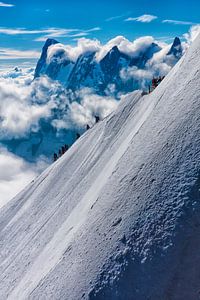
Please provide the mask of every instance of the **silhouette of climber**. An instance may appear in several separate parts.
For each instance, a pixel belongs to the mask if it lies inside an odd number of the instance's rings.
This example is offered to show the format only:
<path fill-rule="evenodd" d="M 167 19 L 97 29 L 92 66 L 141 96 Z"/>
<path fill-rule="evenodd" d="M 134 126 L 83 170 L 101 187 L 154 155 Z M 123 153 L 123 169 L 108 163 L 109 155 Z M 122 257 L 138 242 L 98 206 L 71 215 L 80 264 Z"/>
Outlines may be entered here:
<path fill-rule="evenodd" d="M 65 146 L 64 144 L 65 152 L 69 149 L 69 147 L 66 143 Z"/>
<path fill-rule="evenodd" d="M 60 148 L 58 154 L 58 157 L 61 157 L 62 156 L 62 152 Z"/>
<path fill-rule="evenodd" d="M 100 120 L 99 116 L 95 115 L 95 120 L 97 124 Z"/>
<path fill-rule="evenodd" d="M 87 123 L 86 128 L 87 131 L 88 129 L 89 131 L 90 127 Z"/>
<path fill-rule="evenodd" d="M 62 156 L 65 152 L 65 147 L 63 145 L 61 150 L 62 152 Z"/>
<path fill-rule="evenodd" d="M 158 82 L 156 78 L 153 78 L 152 81 L 152 87 L 155 88 L 158 86 Z"/>
<path fill-rule="evenodd" d="M 76 135 L 76 139 L 79 139 L 80 138 L 80 134 L 78 132 Z"/>
<path fill-rule="evenodd" d="M 59 156 L 55 153 L 54 152 L 53 159 L 54 162 L 57 161 L 58 157 Z"/>

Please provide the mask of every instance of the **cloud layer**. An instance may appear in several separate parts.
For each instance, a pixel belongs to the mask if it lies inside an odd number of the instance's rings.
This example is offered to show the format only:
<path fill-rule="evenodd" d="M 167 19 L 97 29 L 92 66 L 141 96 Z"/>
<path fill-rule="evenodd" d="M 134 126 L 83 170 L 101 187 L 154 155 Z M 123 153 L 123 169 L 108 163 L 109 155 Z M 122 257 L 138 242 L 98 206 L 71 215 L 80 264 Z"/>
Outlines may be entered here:
<path fill-rule="evenodd" d="M 4 2 L 0 2 L 0 7 L 8 7 L 8 8 L 16 6 L 13 4 L 9 4 Z"/>
<path fill-rule="evenodd" d="M 29 164 L 22 159 L 9 152 L 3 147 L 0 144 L 0 168 L 1 172 L 0 173 L 0 209 L 19 192 L 37 176 L 47 165 L 42 163 L 43 164 L 38 163 L 33 165 Z"/>
<path fill-rule="evenodd" d="M 0 34 L 15 36 L 16 35 L 42 35 L 34 39 L 34 41 L 42 42 L 49 38 L 57 38 L 62 37 L 75 38 L 79 37 L 86 36 L 94 32 L 101 30 L 101 28 L 100 27 L 96 27 L 88 29 L 65 28 L 55 28 L 53 27 L 40 29 L 30 30 L 26 28 L 10 28 L 0 27 Z"/>
<path fill-rule="evenodd" d="M 126 19 L 124 20 L 126 21 L 135 21 L 143 23 L 149 23 L 158 18 L 157 16 L 146 14 L 142 15 L 138 17 L 136 17 L 132 18 L 134 17 L 130 17 Z"/>

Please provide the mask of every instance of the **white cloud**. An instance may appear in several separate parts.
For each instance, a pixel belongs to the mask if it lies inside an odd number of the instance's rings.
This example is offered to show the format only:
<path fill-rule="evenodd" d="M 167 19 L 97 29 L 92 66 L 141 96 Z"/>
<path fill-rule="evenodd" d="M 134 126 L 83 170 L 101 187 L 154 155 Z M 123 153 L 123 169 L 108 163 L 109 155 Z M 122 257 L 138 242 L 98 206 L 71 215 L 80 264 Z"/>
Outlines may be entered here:
<path fill-rule="evenodd" d="M 190 32 L 186 33 L 183 35 L 186 40 L 188 44 L 191 44 L 196 38 L 200 33 L 200 25 L 194 25 L 196 26 L 192 26 L 189 31 Z"/>
<path fill-rule="evenodd" d="M 83 36 L 86 36 L 96 31 L 100 31 L 102 29 L 99 27 L 95 27 L 87 30 L 75 29 L 54 29 L 54 31 L 48 33 L 42 36 L 35 39 L 33 40 L 35 41 L 42 42 L 47 41 L 45 40 L 49 38 L 66 37 L 71 38 Z"/>
<path fill-rule="evenodd" d="M 91 40 L 91 39 L 82 38 L 77 40 L 77 46 L 73 47 L 69 45 L 65 46 L 61 44 L 52 45 L 49 49 L 48 55 L 49 59 L 55 54 L 57 50 L 64 49 L 66 53 L 66 56 L 70 58 L 74 61 L 78 58 L 79 55 L 88 52 L 96 52 L 96 58 L 98 62 L 116 45 L 120 51 L 130 56 L 134 57 L 141 53 L 145 52 L 148 47 L 154 42 L 156 42 L 153 37 L 149 36 L 145 36 L 137 39 L 132 42 L 122 36 L 117 36 L 109 41 L 104 46 L 96 39 Z M 161 42 L 157 42 L 159 44 Z"/>
<path fill-rule="evenodd" d="M 158 18 L 157 16 L 146 14 L 143 15 L 138 17 L 133 18 L 131 17 L 130 17 L 124 20 L 127 21 L 135 21 L 145 23 L 149 23 Z"/>
<path fill-rule="evenodd" d="M 0 48 L 0 60 L 11 59 L 27 59 L 27 58 L 31 59 L 35 58 L 39 58 L 40 54 L 40 52 L 35 50 L 17 50 L 9 48 Z"/>
<path fill-rule="evenodd" d="M 84 38 L 80 38 L 79 40 L 78 38 L 77 46 L 73 47 L 69 45 L 57 44 L 50 46 L 48 50 L 48 60 L 50 61 L 57 51 L 63 50 L 67 58 L 68 58 L 73 61 L 76 61 L 78 57 L 82 54 L 86 52 L 95 52 L 100 50 L 101 46 L 100 42 L 97 40 L 96 39 L 94 40 Z"/>
<path fill-rule="evenodd" d="M 94 118 L 94 114 L 98 114 L 102 119 L 117 106 L 118 102 L 110 96 L 104 97 L 96 95 L 89 89 L 82 90 L 75 95 L 71 95 L 56 81 L 52 81 L 46 77 L 40 77 L 38 80 L 32 81 L 33 70 L 23 70 L 16 68 L 15 70 L 4 72 L 0 71 L 0 140 L 6 139 L 21 138 L 29 135 L 30 132 L 37 132 L 40 128 L 40 120 L 44 119 L 58 129 L 70 128 L 71 129 L 84 127 L 87 122 L 92 123 Z M 52 113 L 55 109 L 60 112 L 56 116 Z M 90 43 L 83 47 L 90 47 Z M 77 102 L 77 98 L 80 99 L 80 103 Z"/>
<path fill-rule="evenodd" d="M 177 25 L 193 25 L 194 23 L 193 22 L 185 21 L 174 20 L 170 20 L 166 19 L 167 20 L 163 20 L 162 23 L 165 23 Z"/>
<path fill-rule="evenodd" d="M 3 170 L 3 172 L 0 172 L 0 209 L 22 190 L 28 184 L 45 169 L 47 165 L 46 161 L 42 158 L 39 159 L 37 163 L 33 164 L 28 163 L 21 158 L 15 155 L 10 152 L 4 147 L 0 145 L 0 170 Z"/>
<path fill-rule="evenodd" d="M 119 19 L 125 16 L 123 15 L 117 15 L 119 16 L 115 16 L 107 18 L 105 21 L 108 22 Z"/>
<path fill-rule="evenodd" d="M 68 37 L 80 36 L 80 34 L 85 36 L 90 34 L 91 33 L 96 31 L 100 31 L 101 29 L 100 27 L 96 27 L 89 29 L 85 30 L 79 29 L 55 28 L 48 28 L 31 30 L 24 28 L 8 28 L 0 27 L 0 34 L 11 35 L 38 35 L 42 34 L 43 35 L 39 37 L 34 39 L 36 41 L 40 41 L 38 42 L 44 41 L 49 38 Z"/>
<path fill-rule="evenodd" d="M 62 36 L 71 32 L 78 31 L 78 29 L 69 29 L 57 28 L 53 28 L 41 29 L 31 30 L 24 28 L 5 28 L 1 27 L 0 29 L 0 33 L 2 34 L 11 35 L 23 35 L 28 34 L 26 35 L 41 34 L 47 34 L 51 36 Z"/>
<path fill-rule="evenodd" d="M 0 2 L 0 7 L 14 7 L 15 5 L 14 4 L 10 4 L 2 2 Z"/>
<path fill-rule="evenodd" d="M 105 20 L 107 22 L 108 22 L 120 19 L 124 18 L 125 16 L 130 15 L 131 12 L 126 12 L 128 13 L 120 14 L 122 15 L 112 16 L 110 17 Z"/>
<path fill-rule="evenodd" d="M 39 123 L 41 119 L 47 119 L 51 117 L 53 109 L 58 106 L 60 100 L 55 99 L 62 90 L 62 89 L 57 82 L 52 83 L 47 77 L 42 77 L 37 80 L 32 82 L 32 73 L 23 76 L 20 71 L 5 74 L 1 74 L 0 83 L 0 139 L 8 138 L 7 139 L 24 137 L 31 132 L 37 132 L 40 127 Z"/>
<path fill-rule="evenodd" d="M 114 110 L 117 108 L 119 102 L 113 98 L 108 96 L 106 97 L 95 95 L 92 90 L 86 88 L 82 89 L 78 95 L 81 100 L 78 102 L 75 101 L 69 104 L 69 108 L 66 113 L 62 119 L 57 119 L 53 120 L 52 124 L 58 129 L 75 129 L 73 128 L 81 129 L 85 128 L 86 124 L 92 126 L 95 122 L 94 116 L 97 115 L 102 119 L 104 118 Z"/>
<path fill-rule="evenodd" d="M 135 66 L 125 69 L 122 70 L 120 75 L 123 80 L 128 80 L 132 79 L 137 82 L 138 86 L 143 88 L 144 90 L 150 82 L 153 77 L 163 76 L 167 75 L 177 61 L 175 57 L 169 55 L 168 57 L 167 53 L 168 53 L 170 49 L 172 44 L 168 44 L 163 42 L 158 44 L 161 48 L 161 50 L 155 53 L 151 59 L 149 59 L 144 67 L 144 69 L 139 69 Z M 182 45 L 183 49 L 184 53 L 186 49 L 187 48 L 185 44 Z M 142 43 L 139 43 L 139 45 L 138 49 L 140 49 L 140 45 L 142 48 Z M 159 43 L 155 40 L 154 41 L 155 43 Z"/>
<path fill-rule="evenodd" d="M 153 76 L 153 74 L 152 70 L 139 69 L 135 66 L 131 67 L 127 68 L 129 69 L 122 69 L 121 74 L 120 74 L 122 79 L 125 81 L 132 79 L 137 82 L 139 87 L 145 89 L 148 82 L 150 82 Z"/>
<path fill-rule="evenodd" d="M 117 36 L 106 44 L 102 46 L 96 56 L 98 62 L 99 61 L 107 54 L 107 52 L 115 46 L 117 46 L 120 51 L 124 53 L 133 57 L 137 56 L 140 51 L 141 53 L 145 52 L 148 47 L 154 42 L 154 38 L 150 36 L 147 36 L 139 38 L 131 42 L 129 40 L 122 36 Z"/>

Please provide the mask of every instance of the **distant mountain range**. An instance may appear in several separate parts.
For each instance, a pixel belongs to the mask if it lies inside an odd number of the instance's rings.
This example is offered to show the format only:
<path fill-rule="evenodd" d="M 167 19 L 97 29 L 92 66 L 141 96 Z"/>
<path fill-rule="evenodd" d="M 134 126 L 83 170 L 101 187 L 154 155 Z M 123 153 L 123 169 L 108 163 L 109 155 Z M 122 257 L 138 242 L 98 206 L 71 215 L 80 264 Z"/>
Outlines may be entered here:
<path fill-rule="evenodd" d="M 70 89 L 73 93 L 84 88 L 91 88 L 96 94 L 105 95 L 111 95 L 117 98 L 118 94 L 130 92 L 137 89 L 141 89 L 141 82 L 135 76 L 124 78 L 121 74 L 123 70 L 136 69 L 140 71 L 148 70 L 152 58 L 157 54 L 163 57 L 163 50 L 161 46 L 153 42 L 137 51 L 137 55 L 132 56 L 119 50 L 119 47 L 115 46 L 108 50 L 100 60 L 97 59 L 97 53 L 93 51 L 86 52 L 82 54 L 74 61 L 66 56 L 66 52 L 62 47 L 57 47 L 52 57 L 48 55 L 49 48 L 57 45 L 59 42 L 53 39 L 48 39 L 43 47 L 41 55 L 36 67 L 34 76 L 35 80 L 44 75 L 48 76 L 52 80 L 57 80 L 66 88 L 67 96 Z M 63 129 L 58 132 L 51 122 L 56 119 L 61 119 L 69 110 L 68 106 L 62 106 L 53 110 L 50 119 L 40 119 L 40 127 L 38 131 L 32 131 L 26 136 L 20 138 L 2 139 L 1 143 L 7 147 L 12 152 L 22 157 L 31 162 L 36 160 L 41 155 L 51 159 L 54 151 L 58 151 L 59 148 L 66 143 L 70 145 L 75 141 L 76 137 L 77 128 Z M 179 38 L 176 37 L 171 47 L 164 54 L 164 61 L 173 66 L 181 57 L 183 53 L 183 48 Z M 81 102 L 77 97 L 78 92 L 70 101 Z M 157 76 L 162 75 L 159 69 L 152 73 Z M 83 133 L 84 128 L 78 128 L 79 133 Z M 60 94 L 54 95 L 59 99 Z M 20 71 L 16 68 L 15 72 Z M 151 77 L 147 80 L 151 81 Z"/>
<path fill-rule="evenodd" d="M 48 58 L 48 51 L 50 47 L 59 43 L 59 42 L 53 39 L 48 39 L 43 48 L 42 53 L 35 70 L 35 78 L 46 75 L 53 80 L 57 80 L 63 84 L 68 89 L 75 91 L 85 87 L 92 88 L 96 93 L 105 94 L 109 87 L 113 86 L 116 94 L 119 92 L 126 93 L 134 90 L 140 88 L 140 83 L 137 78 L 122 78 L 121 74 L 122 70 L 127 70 L 133 67 L 144 70 L 146 69 L 146 64 L 153 58 L 154 54 L 162 51 L 162 47 L 153 42 L 147 47 L 143 49 L 135 56 L 128 55 L 119 50 L 117 46 L 111 48 L 100 61 L 96 60 L 96 51 L 87 52 L 80 55 L 75 62 L 66 57 L 66 54 L 64 50 L 60 49 L 54 53 L 52 57 Z M 180 39 L 176 37 L 169 51 L 164 59 L 174 65 L 179 60 L 183 53 L 183 50 Z M 157 76 L 166 74 L 159 74 L 159 69 L 156 74 Z"/>

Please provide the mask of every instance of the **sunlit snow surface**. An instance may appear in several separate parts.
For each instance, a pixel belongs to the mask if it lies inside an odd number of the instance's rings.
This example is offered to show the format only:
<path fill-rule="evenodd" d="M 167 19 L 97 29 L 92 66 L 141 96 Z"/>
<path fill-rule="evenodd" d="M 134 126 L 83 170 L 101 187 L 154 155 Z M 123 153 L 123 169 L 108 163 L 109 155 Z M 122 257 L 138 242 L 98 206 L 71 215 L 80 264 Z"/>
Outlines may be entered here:
<path fill-rule="evenodd" d="M 185 56 L 175 67 L 156 90 L 150 95 L 142 97 L 140 92 L 135 92 L 125 97 L 116 111 L 83 135 L 66 154 L 49 168 L 19 195 L 0 211 L 1 244 L 0 269 L 0 299 L 89 299 L 122 300 L 199 299 L 200 270 L 199 266 L 200 256 L 200 172 L 200 38 L 198 38 Z"/>

